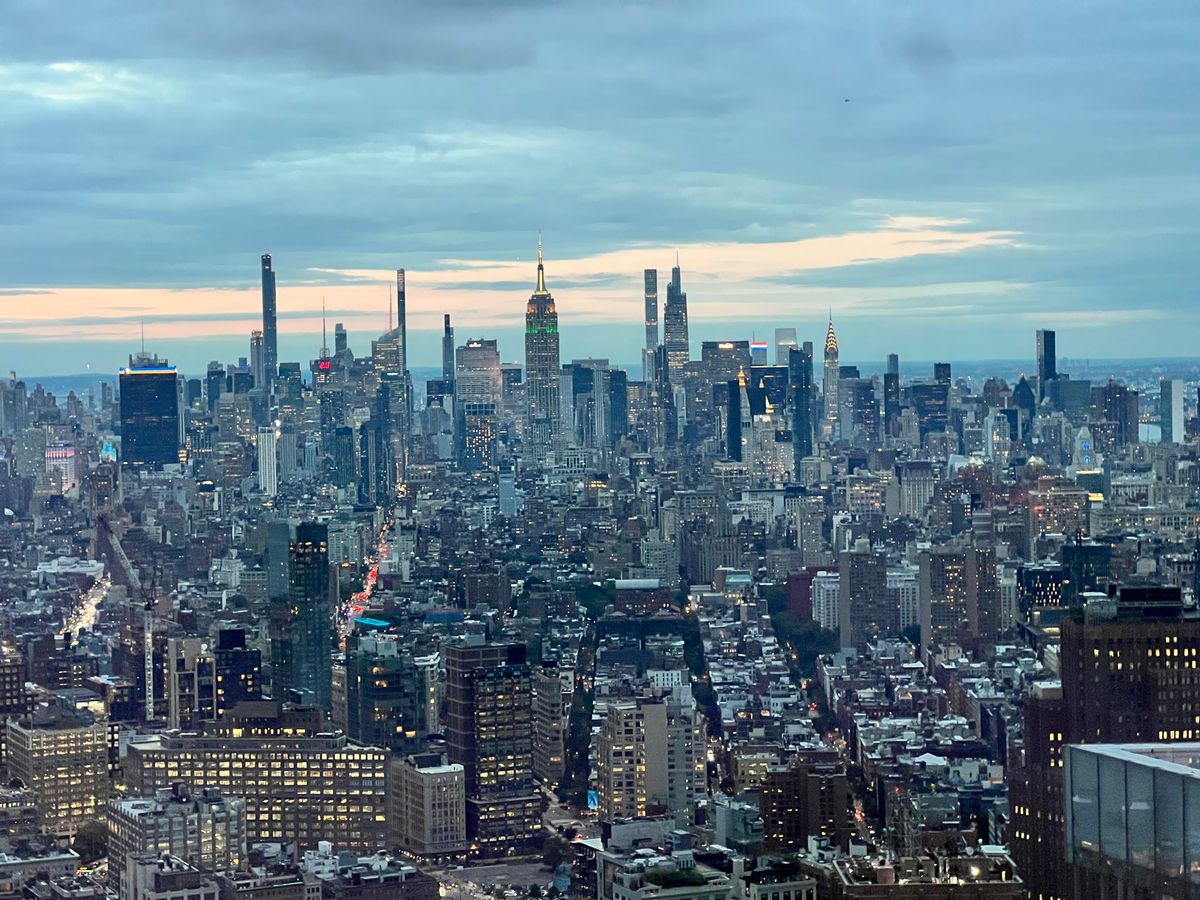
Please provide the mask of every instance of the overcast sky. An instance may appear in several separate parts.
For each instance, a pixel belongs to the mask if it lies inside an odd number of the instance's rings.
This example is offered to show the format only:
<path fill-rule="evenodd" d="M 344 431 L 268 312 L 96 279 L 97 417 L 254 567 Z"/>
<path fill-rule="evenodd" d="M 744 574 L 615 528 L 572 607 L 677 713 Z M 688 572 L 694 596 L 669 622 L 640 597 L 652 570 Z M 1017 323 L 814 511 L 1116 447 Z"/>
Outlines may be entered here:
<path fill-rule="evenodd" d="M 1134 2 L 864 2 L 427 2 L 27 2 L 8 0 L 0 21 L 0 366 L 30 375 L 114 370 L 137 345 L 143 319 L 147 344 L 190 372 L 244 354 L 259 315 L 258 254 L 273 252 L 279 277 L 281 359 L 310 359 L 319 349 L 322 299 L 361 355 L 385 325 L 393 269 L 408 269 L 412 365 L 437 362 L 441 313 L 452 312 L 458 336 L 499 336 L 505 359 L 517 359 L 538 231 L 544 235 L 548 283 L 559 304 L 564 358 L 599 355 L 634 364 L 641 339 L 641 269 L 669 270 L 679 249 L 694 339 L 768 336 L 777 324 L 819 343 L 831 307 L 845 359 L 1032 358 L 1035 328 L 1058 328 L 1060 357 L 1196 355 L 1200 205 L 1200 5 L 1193 0 Z"/>

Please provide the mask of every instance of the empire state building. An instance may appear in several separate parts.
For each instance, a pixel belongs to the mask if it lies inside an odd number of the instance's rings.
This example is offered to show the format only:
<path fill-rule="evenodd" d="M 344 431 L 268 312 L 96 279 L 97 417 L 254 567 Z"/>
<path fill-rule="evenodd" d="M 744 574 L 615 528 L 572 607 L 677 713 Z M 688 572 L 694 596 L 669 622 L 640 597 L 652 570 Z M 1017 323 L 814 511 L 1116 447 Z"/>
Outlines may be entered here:
<path fill-rule="evenodd" d="M 554 298 L 546 288 L 541 241 L 539 237 L 537 263 L 537 285 L 529 299 L 526 312 L 525 357 L 526 399 L 527 406 L 524 441 L 527 459 L 541 462 L 552 448 L 559 430 L 561 373 L 558 319 Z"/>

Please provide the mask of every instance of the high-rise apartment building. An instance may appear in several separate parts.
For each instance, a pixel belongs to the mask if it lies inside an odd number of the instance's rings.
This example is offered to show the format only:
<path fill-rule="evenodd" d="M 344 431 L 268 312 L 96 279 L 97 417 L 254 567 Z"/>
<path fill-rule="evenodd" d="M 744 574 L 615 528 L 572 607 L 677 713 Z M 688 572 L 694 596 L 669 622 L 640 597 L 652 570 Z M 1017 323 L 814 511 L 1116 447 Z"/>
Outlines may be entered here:
<path fill-rule="evenodd" d="M 958 642 L 967 625 L 968 599 L 965 552 L 955 547 L 943 547 L 920 553 L 919 606 L 921 641 L 922 647 Z"/>
<path fill-rule="evenodd" d="M 663 319 L 663 345 L 665 349 L 668 380 L 671 384 L 682 385 L 684 369 L 690 359 L 690 345 L 687 297 L 681 286 L 681 270 L 677 254 L 676 264 L 672 269 L 671 279 L 668 286 Z"/>
<path fill-rule="evenodd" d="M 259 329 L 251 330 L 250 339 L 250 367 L 255 389 L 263 390 L 266 381 L 265 342 L 263 331 Z"/>
<path fill-rule="evenodd" d="M 119 374 L 121 438 L 121 461 L 125 468 L 137 470 L 159 470 L 165 465 L 178 463 L 181 443 L 181 418 L 179 406 L 179 380 L 176 368 L 156 356 L 139 355 L 130 358 L 129 366 L 121 369 Z"/>
<path fill-rule="evenodd" d="M 455 359 L 454 332 L 449 312 L 444 315 L 442 342 L 442 379 L 453 382 L 455 375 Z"/>
<path fill-rule="evenodd" d="M 500 857 L 528 851 L 540 836 L 540 797 L 534 792 L 533 770 L 532 674 L 524 645 L 468 642 L 446 648 L 447 698 L 446 734 L 449 761 L 464 766 L 468 836 L 472 855 L 487 858 Z"/>
<path fill-rule="evenodd" d="M 839 554 L 839 606 L 841 647 L 863 647 L 876 637 L 895 633 L 898 629 L 898 610 L 887 594 L 887 556 L 873 550 L 866 539 L 860 539 L 852 550 Z"/>
<path fill-rule="evenodd" d="M 764 842 L 772 851 L 795 852 L 805 850 L 810 838 L 827 839 L 831 845 L 845 848 L 850 838 L 853 806 L 852 796 L 846 774 L 833 764 L 799 764 L 769 768 L 759 787 Z"/>
<path fill-rule="evenodd" d="M 4 646 L 0 648 L 0 765 L 7 761 L 7 723 L 10 718 L 19 717 L 29 712 L 31 699 L 26 687 L 26 662 L 23 654 L 11 647 Z"/>
<path fill-rule="evenodd" d="M 604 822 L 672 812 L 682 823 L 688 823 L 696 802 L 706 791 L 706 772 L 703 719 L 697 711 L 688 684 L 678 684 L 665 696 L 649 696 L 609 703 L 602 727 L 596 764 L 599 782 L 600 815 Z"/>
<path fill-rule="evenodd" d="M 564 683 L 564 673 L 569 681 L 572 676 L 571 670 L 562 670 L 557 663 L 545 663 L 536 670 L 533 679 L 533 706 L 534 728 L 533 774 L 543 784 L 555 788 L 563 777 L 565 762 L 565 745 L 567 734 L 567 719 L 572 692 Z"/>
<path fill-rule="evenodd" d="M 171 728 L 193 730 L 203 721 L 216 721 L 241 701 L 261 699 L 262 694 L 261 651 L 246 646 L 246 632 L 239 628 L 220 628 L 214 638 L 174 637 L 168 639 L 164 690 L 167 696 L 168 723 Z"/>
<path fill-rule="evenodd" d="M 657 269 L 645 269 L 643 274 L 645 325 L 645 342 L 642 353 L 642 381 L 649 383 L 653 381 L 654 373 L 654 355 L 659 342 L 658 274 Z"/>
<path fill-rule="evenodd" d="M 986 643 L 995 642 L 1002 629 L 1001 600 L 994 547 L 984 544 L 942 545 L 919 555 L 919 610 L 922 647 L 976 640 Z"/>
<path fill-rule="evenodd" d="M 263 368 L 264 380 L 260 385 L 269 390 L 273 387 L 278 370 L 277 313 L 276 278 L 272 266 L 272 258 L 270 254 L 264 254 L 261 258 L 262 331 L 263 347 Z"/>

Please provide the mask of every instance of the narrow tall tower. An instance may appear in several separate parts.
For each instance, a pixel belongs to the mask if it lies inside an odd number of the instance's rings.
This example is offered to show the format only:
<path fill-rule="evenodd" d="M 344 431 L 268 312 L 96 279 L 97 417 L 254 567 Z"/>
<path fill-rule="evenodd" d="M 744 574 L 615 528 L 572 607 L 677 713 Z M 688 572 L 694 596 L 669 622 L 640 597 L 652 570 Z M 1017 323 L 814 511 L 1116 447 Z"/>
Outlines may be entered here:
<path fill-rule="evenodd" d="M 396 270 L 397 329 L 397 343 L 399 362 L 399 369 L 402 374 L 408 372 L 407 362 L 406 319 L 406 283 L 405 270 L 401 268 Z"/>
<path fill-rule="evenodd" d="M 683 384 L 683 370 L 690 359 L 690 349 L 687 304 L 687 296 L 681 286 L 681 270 L 677 253 L 676 265 L 672 269 L 671 281 L 668 286 L 664 315 L 663 343 L 666 351 L 669 379 L 672 384 Z"/>
<path fill-rule="evenodd" d="M 272 258 L 270 254 L 263 254 L 261 258 L 263 341 L 263 365 L 264 383 L 268 388 L 273 387 L 278 371 L 276 278 L 272 266 Z"/>
<path fill-rule="evenodd" d="M 528 458 L 540 462 L 552 448 L 559 429 L 561 375 L 558 318 L 554 299 L 546 287 L 540 236 L 538 246 L 536 287 L 527 304 L 525 345 L 526 391 L 527 411 L 525 441 Z"/>
<path fill-rule="evenodd" d="M 839 370 L 839 346 L 830 314 L 825 344 L 822 392 L 824 396 L 825 409 L 824 416 L 825 421 L 824 430 L 827 437 L 831 440 L 838 438 L 838 392 Z"/>
<path fill-rule="evenodd" d="M 412 389 L 411 376 L 407 365 L 406 290 L 406 274 L 404 268 L 398 268 L 396 272 L 397 325 L 395 334 L 401 390 L 399 401 L 399 421 L 395 423 L 399 446 L 394 449 L 400 476 L 405 477 L 407 470 L 407 456 L 412 417 Z"/>
<path fill-rule="evenodd" d="M 450 314 L 446 313 L 444 317 L 444 327 L 442 341 L 442 374 L 443 380 L 452 381 L 455 375 L 455 361 L 454 330 L 451 324 Z"/>
<path fill-rule="evenodd" d="M 645 345 L 643 351 L 643 381 L 649 382 L 653 381 L 654 361 L 654 354 L 659 342 L 658 331 L 658 306 L 657 269 L 644 269 Z"/>

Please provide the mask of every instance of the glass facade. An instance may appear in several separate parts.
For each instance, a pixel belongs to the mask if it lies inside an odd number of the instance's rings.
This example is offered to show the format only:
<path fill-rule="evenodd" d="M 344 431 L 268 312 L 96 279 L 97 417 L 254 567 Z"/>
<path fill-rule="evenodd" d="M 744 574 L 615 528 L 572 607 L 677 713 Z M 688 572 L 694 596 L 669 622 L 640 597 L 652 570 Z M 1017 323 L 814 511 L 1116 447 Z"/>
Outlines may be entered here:
<path fill-rule="evenodd" d="M 160 469 L 165 465 L 179 462 L 180 436 L 180 423 L 178 403 L 178 377 L 174 367 L 156 365 L 121 369 L 120 376 L 121 455 L 124 465 L 131 468 Z"/>
<path fill-rule="evenodd" d="M 1072 745 L 1066 750 L 1066 853 L 1069 863 L 1086 868 L 1100 868 L 1117 874 L 1119 878 L 1139 881 L 1152 878 L 1200 884 L 1200 743 L 1145 745 Z"/>

